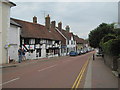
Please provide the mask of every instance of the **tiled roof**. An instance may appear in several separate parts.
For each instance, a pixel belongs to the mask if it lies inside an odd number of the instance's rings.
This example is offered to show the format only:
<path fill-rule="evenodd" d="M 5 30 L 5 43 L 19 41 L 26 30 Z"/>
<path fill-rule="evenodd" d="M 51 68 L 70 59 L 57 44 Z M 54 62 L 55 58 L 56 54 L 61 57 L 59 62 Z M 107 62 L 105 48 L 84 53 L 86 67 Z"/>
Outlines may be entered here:
<path fill-rule="evenodd" d="M 21 20 L 10 18 L 13 20 L 17 23 L 22 26 L 22 29 L 21 36 L 25 38 L 39 38 L 46 39 L 57 40 L 61 40 L 62 42 L 62 44 L 66 44 L 65 40 L 57 31 L 53 29 L 47 30 L 45 26 L 43 25 L 34 23 Z"/>
<path fill-rule="evenodd" d="M 10 24 L 13 25 L 20 27 L 22 26 L 20 25 L 11 19 L 10 20 Z"/>
<path fill-rule="evenodd" d="M 73 36 L 73 33 L 71 33 L 67 31 L 62 29 L 61 32 L 68 40 L 71 40 L 71 36 Z"/>
<path fill-rule="evenodd" d="M 84 44 L 85 42 L 85 40 L 81 38 L 80 38 L 76 35 L 74 35 L 74 39 L 75 39 L 77 43 L 81 43 Z"/>

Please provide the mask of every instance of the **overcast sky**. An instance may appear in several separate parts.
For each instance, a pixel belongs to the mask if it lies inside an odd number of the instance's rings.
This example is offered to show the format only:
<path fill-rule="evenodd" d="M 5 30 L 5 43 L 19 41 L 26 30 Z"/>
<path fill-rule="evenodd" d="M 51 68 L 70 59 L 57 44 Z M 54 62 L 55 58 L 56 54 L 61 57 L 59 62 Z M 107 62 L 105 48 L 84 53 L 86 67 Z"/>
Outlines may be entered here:
<path fill-rule="evenodd" d="M 64 29 L 66 25 L 69 25 L 71 29 L 71 33 L 72 32 L 77 35 L 81 38 L 85 38 L 84 39 L 88 38 L 88 36 L 89 32 L 95 28 L 100 24 L 103 22 L 108 23 L 110 23 L 117 22 L 118 16 L 118 3 L 116 2 L 15 2 L 17 6 L 11 8 L 11 17 L 15 18 L 32 22 L 32 18 L 33 16 L 37 16 L 38 18 L 38 23 L 43 24 L 43 26 L 45 21 L 43 16 L 49 14 L 51 18 L 51 21 L 54 20 L 56 21 L 56 25 L 57 27 L 57 23 L 61 21 L 63 25 L 63 27 Z"/>

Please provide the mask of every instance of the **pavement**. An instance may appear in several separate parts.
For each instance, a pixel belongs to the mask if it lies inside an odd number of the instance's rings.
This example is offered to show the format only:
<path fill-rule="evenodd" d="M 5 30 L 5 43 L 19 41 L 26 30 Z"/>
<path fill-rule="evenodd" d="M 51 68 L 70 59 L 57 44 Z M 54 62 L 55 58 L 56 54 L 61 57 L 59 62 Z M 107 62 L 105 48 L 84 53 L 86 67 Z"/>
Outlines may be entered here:
<path fill-rule="evenodd" d="M 116 77 L 115 73 L 114 75 L 111 69 L 106 65 L 105 65 L 102 57 L 95 57 L 95 60 L 92 60 L 92 57 L 89 63 L 87 72 L 85 81 L 84 88 L 117 88 L 115 89 L 119 90 L 117 89 L 119 84 L 118 83 L 118 77 Z"/>

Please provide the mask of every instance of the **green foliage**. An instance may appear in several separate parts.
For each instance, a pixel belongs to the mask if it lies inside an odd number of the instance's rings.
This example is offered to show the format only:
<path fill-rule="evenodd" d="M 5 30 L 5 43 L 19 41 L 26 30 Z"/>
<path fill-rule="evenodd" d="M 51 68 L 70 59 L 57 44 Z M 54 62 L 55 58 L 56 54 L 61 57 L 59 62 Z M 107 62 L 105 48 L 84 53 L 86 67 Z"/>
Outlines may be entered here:
<path fill-rule="evenodd" d="M 114 29 L 114 23 L 110 24 L 103 23 L 101 24 L 95 29 L 90 32 L 89 36 L 89 40 L 90 46 L 94 47 L 95 48 L 102 48 L 103 52 L 110 55 L 115 56 L 120 56 L 120 29 Z"/>
<path fill-rule="evenodd" d="M 120 39 L 114 39 L 110 45 L 110 48 L 111 54 L 115 56 L 119 56 L 120 52 Z"/>
<path fill-rule="evenodd" d="M 114 30 L 113 24 L 109 24 L 103 23 L 101 24 L 95 29 L 90 32 L 89 37 L 89 42 L 91 47 L 98 48 L 100 47 L 99 44 L 102 38 L 107 35 L 110 34 L 114 33 L 113 28 Z"/>
<path fill-rule="evenodd" d="M 120 52 L 120 39 L 112 39 L 102 44 L 102 48 L 104 52 L 104 53 L 109 54 L 113 56 L 119 56 Z"/>
<path fill-rule="evenodd" d="M 103 44 L 108 41 L 112 39 L 116 39 L 116 36 L 112 34 L 107 34 L 109 35 L 104 36 L 101 41 L 100 43 L 100 47 L 102 47 L 102 43 Z"/>
<path fill-rule="evenodd" d="M 118 37 L 116 38 L 120 38 L 120 28 L 116 29 L 114 29 L 115 35 Z"/>

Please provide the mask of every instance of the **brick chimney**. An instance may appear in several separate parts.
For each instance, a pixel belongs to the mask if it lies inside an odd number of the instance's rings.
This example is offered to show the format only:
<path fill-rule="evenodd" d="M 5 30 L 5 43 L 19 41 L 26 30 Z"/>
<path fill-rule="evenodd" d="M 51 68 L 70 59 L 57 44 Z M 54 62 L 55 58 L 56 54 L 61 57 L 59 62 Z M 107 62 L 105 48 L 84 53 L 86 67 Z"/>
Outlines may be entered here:
<path fill-rule="evenodd" d="M 59 22 L 58 24 L 58 28 L 61 32 L 62 28 L 62 22 Z"/>
<path fill-rule="evenodd" d="M 68 24 L 66 27 L 66 31 L 70 32 L 70 28 Z"/>
<path fill-rule="evenodd" d="M 45 26 L 49 31 L 50 29 L 50 20 L 49 13 L 45 18 Z"/>
<path fill-rule="evenodd" d="M 51 23 L 51 28 L 55 29 L 56 25 L 56 23 L 57 22 L 53 21 Z"/>
<path fill-rule="evenodd" d="M 37 23 L 37 17 L 35 15 L 33 18 L 33 23 Z"/>

